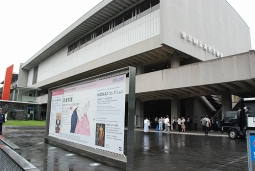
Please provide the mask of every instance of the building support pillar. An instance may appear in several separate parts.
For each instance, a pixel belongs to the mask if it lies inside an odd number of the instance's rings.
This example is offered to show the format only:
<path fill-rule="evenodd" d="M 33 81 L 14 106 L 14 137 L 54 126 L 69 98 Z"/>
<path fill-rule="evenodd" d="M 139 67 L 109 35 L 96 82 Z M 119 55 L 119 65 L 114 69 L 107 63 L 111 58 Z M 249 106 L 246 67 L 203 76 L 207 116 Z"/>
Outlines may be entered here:
<path fill-rule="evenodd" d="M 137 99 L 136 101 L 135 114 L 135 127 L 140 128 L 144 127 L 143 126 L 144 114 L 144 109 L 143 111 L 144 106 L 142 101 L 141 103 L 141 99 Z"/>
<path fill-rule="evenodd" d="M 143 68 L 142 64 L 137 64 L 136 67 L 136 75 L 140 75 L 144 73 L 144 66 Z"/>
<path fill-rule="evenodd" d="M 227 111 L 232 110 L 232 100 L 231 95 L 229 89 L 227 89 L 222 95 L 221 99 L 222 107 L 222 119 L 223 119 L 226 112 Z"/>
<path fill-rule="evenodd" d="M 12 99 L 12 101 L 15 101 L 16 89 L 15 87 L 13 90 Z"/>
<path fill-rule="evenodd" d="M 180 66 L 180 59 L 177 53 L 176 52 L 172 55 L 171 60 L 171 68 L 176 68 Z"/>
<path fill-rule="evenodd" d="M 171 115 L 170 120 L 172 125 L 172 123 L 174 116 L 176 120 L 178 117 L 179 115 L 180 117 L 180 99 L 179 101 L 178 96 L 174 96 L 171 100 Z"/>

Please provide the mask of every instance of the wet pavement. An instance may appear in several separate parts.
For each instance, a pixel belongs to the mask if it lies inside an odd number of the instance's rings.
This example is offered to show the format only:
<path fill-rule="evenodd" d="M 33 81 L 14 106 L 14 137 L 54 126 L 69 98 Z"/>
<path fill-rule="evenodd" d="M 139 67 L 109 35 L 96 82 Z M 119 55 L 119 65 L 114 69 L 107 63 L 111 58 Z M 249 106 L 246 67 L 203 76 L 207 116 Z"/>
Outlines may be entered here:
<path fill-rule="evenodd" d="M 231 140 L 226 136 L 216 132 L 209 134 L 209 136 L 205 136 L 201 131 L 181 133 L 174 132 L 169 135 L 154 131 L 149 133 L 146 135 L 139 129 L 135 131 L 135 156 L 134 171 L 147 171 L 162 170 L 181 171 L 185 170 L 194 171 L 225 171 L 229 170 L 234 171 L 243 171 L 248 170 L 246 139 L 241 139 Z M 97 166 L 98 161 L 95 159 L 91 159 L 75 154 L 63 149 L 44 143 L 44 128 L 40 127 L 4 127 L 3 136 L 21 148 L 22 149 L 17 152 L 39 169 L 43 171 L 113 171 L 122 170 L 117 167 L 108 165 L 102 163 Z"/>

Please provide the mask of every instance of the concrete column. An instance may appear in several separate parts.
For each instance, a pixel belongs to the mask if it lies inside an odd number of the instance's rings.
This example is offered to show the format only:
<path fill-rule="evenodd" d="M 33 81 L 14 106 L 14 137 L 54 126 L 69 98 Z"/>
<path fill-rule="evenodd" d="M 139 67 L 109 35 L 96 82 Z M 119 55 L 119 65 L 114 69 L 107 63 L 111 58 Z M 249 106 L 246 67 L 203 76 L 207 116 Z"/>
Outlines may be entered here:
<path fill-rule="evenodd" d="M 226 112 L 227 111 L 232 110 L 232 100 L 231 95 L 229 89 L 227 89 L 222 95 L 221 99 L 222 107 L 222 119 L 223 119 Z"/>
<path fill-rule="evenodd" d="M 143 68 L 142 64 L 137 64 L 136 67 L 136 75 L 139 75 L 144 73 L 144 66 Z"/>
<path fill-rule="evenodd" d="M 15 96 L 16 88 L 13 90 L 12 99 L 10 100 L 15 101 Z"/>
<path fill-rule="evenodd" d="M 137 99 L 136 101 L 136 105 L 135 112 L 136 120 L 135 127 L 141 128 L 143 127 L 144 113 L 143 106 L 143 102 L 141 102 L 141 99 Z"/>
<path fill-rule="evenodd" d="M 171 58 L 171 68 L 175 68 L 180 66 L 180 59 L 177 53 L 174 53 Z"/>
<path fill-rule="evenodd" d="M 171 120 L 171 125 L 172 123 L 172 121 L 175 116 L 176 120 L 178 117 L 179 115 L 180 117 L 180 101 L 177 96 L 174 96 L 171 100 L 171 118 L 170 116 Z"/>

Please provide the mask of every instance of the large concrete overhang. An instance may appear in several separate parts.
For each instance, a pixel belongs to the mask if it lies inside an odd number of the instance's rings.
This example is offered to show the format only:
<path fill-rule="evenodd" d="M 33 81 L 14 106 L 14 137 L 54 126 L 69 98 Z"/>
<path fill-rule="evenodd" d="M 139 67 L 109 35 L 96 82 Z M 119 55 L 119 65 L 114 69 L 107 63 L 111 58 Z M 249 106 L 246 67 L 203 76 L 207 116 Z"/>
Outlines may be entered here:
<path fill-rule="evenodd" d="M 107 22 L 116 16 L 121 12 L 126 9 L 144 0 L 104 0 L 84 15 L 50 42 L 28 60 L 22 65 L 22 68 L 28 70 L 38 65 L 38 64 L 52 55 L 62 48 L 68 45 L 92 30 L 98 27 Z"/>
<path fill-rule="evenodd" d="M 139 75 L 137 76 L 136 87 L 136 97 L 144 101 L 154 100 L 161 99 L 170 99 L 176 97 L 180 99 L 185 98 L 200 96 L 215 95 L 222 95 L 228 90 L 232 95 L 236 95 L 243 98 L 255 97 L 255 65 L 254 67 L 255 59 L 255 50 L 248 51 L 249 52 L 226 57 L 212 60 L 185 65 L 177 68 L 172 68 L 156 72 Z"/>

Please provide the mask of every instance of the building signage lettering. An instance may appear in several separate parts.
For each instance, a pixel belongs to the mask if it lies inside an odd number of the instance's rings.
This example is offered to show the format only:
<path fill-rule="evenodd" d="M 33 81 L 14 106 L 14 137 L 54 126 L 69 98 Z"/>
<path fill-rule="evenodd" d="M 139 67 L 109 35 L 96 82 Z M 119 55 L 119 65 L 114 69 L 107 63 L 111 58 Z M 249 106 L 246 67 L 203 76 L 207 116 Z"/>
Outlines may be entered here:
<path fill-rule="evenodd" d="M 213 48 L 209 45 L 205 43 L 204 43 L 201 41 L 190 35 L 187 35 L 186 32 L 183 31 L 181 34 L 181 37 L 191 43 L 192 43 L 197 46 L 210 53 L 214 55 L 216 55 L 216 57 L 223 57 L 223 54 L 218 51 L 217 50 Z"/>

